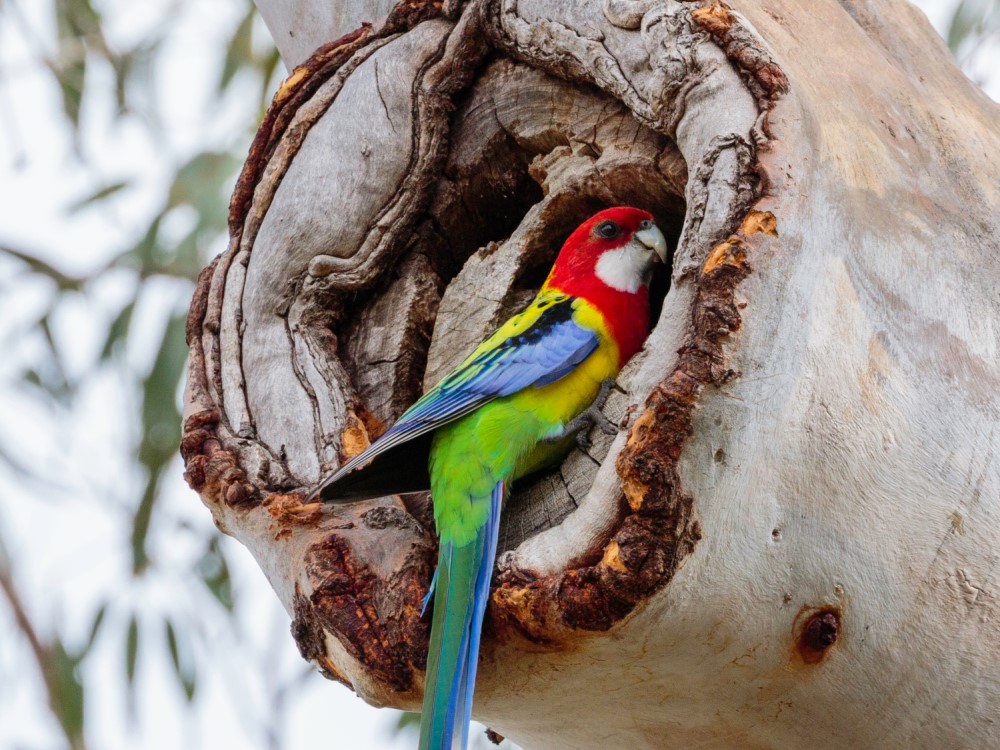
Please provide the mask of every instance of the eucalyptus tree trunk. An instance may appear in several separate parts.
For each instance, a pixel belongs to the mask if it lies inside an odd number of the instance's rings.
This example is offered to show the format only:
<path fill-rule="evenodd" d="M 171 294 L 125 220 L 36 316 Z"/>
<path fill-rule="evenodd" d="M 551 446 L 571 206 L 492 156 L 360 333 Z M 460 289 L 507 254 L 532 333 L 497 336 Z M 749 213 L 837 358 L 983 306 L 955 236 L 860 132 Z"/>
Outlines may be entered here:
<path fill-rule="evenodd" d="M 252 149 L 233 198 L 230 247 L 202 274 L 189 319 L 190 365 L 183 450 L 189 479 L 223 530 L 248 546 L 293 619 L 292 631 L 305 658 L 373 704 L 416 708 L 422 688 L 429 620 L 419 615 L 436 554 L 428 497 L 409 497 L 324 508 L 307 500 L 320 479 L 360 450 L 537 288 L 567 232 L 597 208 L 622 203 L 649 209 L 673 239 L 672 269 L 659 281 L 656 327 L 606 408 L 622 429 L 517 489 L 506 508 L 473 715 L 527 748 L 798 747 L 997 747 L 1000 694 L 1000 365 L 1000 110 L 961 75 L 924 17 L 903 0 L 731 0 L 731 4 L 669 0 L 484 0 L 427 2 L 258 0 L 292 74 L 280 90 Z"/>

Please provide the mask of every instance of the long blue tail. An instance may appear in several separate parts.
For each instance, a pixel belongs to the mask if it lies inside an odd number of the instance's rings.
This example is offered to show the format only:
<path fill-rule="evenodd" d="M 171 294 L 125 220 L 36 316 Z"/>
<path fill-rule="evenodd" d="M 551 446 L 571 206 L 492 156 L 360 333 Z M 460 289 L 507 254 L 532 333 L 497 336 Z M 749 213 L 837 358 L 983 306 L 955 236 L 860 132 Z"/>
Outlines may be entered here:
<path fill-rule="evenodd" d="M 491 495 L 489 516 L 473 542 L 459 548 L 448 542 L 441 545 L 434 585 L 434 606 L 421 725 L 420 750 L 450 750 L 456 734 L 461 733 L 463 750 L 467 750 L 468 737 L 482 626 L 489 597 L 490 582 L 496 553 L 500 513 L 506 489 L 501 481 L 494 488 Z"/>

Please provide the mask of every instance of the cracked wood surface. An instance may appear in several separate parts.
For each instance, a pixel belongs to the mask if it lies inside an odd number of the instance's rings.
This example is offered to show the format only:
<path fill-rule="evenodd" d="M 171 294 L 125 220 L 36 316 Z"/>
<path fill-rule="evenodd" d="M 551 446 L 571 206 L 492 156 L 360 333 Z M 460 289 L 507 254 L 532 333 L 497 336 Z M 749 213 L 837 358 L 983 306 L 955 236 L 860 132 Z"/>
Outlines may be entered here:
<path fill-rule="evenodd" d="M 998 685 L 997 469 L 999 261 L 997 107 L 967 83 L 923 17 L 904 2 L 680 2 L 672 0 L 405 2 L 381 23 L 382 5 L 351 0 L 331 11 L 307 0 L 261 0 L 262 11 L 290 65 L 333 37 L 279 92 L 234 197 L 233 244 L 202 276 L 189 323 L 191 354 L 183 450 L 189 478 L 222 528 L 249 547 L 290 613 L 303 656 L 374 703 L 414 707 L 420 698 L 427 623 L 417 617 L 435 553 L 427 497 L 393 498 L 331 509 L 302 502 L 317 477 L 361 449 L 417 394 L 536 289 L 564 234 L 596 207 L 629 201 L 650 209 L 676 239 L 671 283 L 645 351 L 629 365 L 606 411 L 628 428 L 582 452 L 514 494 L 506 510 L 500 571 L 490 608 L 474 714 L 525 747 L 906 747 L 989 746 Z M 375 24 L 357 33 L 342 23 L 370 12 Z"/>

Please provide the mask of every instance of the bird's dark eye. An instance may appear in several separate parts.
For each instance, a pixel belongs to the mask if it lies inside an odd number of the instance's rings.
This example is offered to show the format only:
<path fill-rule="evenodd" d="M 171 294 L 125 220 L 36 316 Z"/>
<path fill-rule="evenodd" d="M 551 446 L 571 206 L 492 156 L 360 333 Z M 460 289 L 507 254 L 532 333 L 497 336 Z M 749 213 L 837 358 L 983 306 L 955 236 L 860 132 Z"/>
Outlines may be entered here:
<path fill-rule="evenodd" d="M 597 226 L 595 232 L 600 237 L 606 239 L 612 239 L 618 236 L 621 232 L 621 228 L 613 221 L 604 221 Z"/>

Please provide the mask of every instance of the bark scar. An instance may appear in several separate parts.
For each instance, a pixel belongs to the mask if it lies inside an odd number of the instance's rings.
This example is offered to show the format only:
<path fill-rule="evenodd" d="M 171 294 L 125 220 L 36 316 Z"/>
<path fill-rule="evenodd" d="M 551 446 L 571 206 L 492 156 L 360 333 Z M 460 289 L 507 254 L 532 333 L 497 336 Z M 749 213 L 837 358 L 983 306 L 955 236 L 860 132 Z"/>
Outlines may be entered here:
<path fill-rule="evenodd" d="M 381 89 L 381 84 L 379 72 L 379 65 L 377 59 L 374 63 L 374 74 L 377 92 L 387 119 L 395 131 L 396 127 L 388 107 Z"/>

